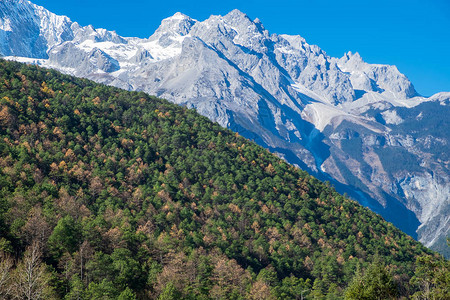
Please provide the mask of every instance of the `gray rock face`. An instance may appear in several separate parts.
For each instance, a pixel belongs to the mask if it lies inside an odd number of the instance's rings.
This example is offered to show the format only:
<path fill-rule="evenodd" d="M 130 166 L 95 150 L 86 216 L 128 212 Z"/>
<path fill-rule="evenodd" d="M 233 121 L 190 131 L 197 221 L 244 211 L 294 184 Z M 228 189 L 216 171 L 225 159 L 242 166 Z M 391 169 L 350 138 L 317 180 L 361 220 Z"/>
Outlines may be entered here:
<path fill-rule="evenodd" d="M 405 75 L 401 74 L 395 66 L 366 64 L 362 59 L 358 53 L 353 54 L 350 51 L 338 60 L 334 60 L 342 70 L 350 73 L 350 77 L 353 87 L 360 90 L 377 92 L 382 94 L 386 93 L 389 98 L 407 99 L 418 95 L 412 84 Z"/>
<path fill-rule="evenodd" d="M 53 14 L 41 7 L 24 0 L 2 0 L 0 3 L 0 52 L 1 56 L 17 56 L 37 58 L 47 58 L 47 52 L 52 46 L 73 38 L 73 33 L 71 29 L 72 22 L 66 17 Z"/>
<path fill-rule="evenodd" d="M 0 1 L 0 52 L 11 59 L 38 63 L 67 73 L 92 79 L 99 82 L 131 90 L 142 90 L 190 108 L 258 143 L 323 180 L 330 180 L 340 192 L 346 192 L 431 248 L 441 241 L 450 231 L 449 204 L 449 137 L 450 93 L 441 93 L 429 98 L 420 97 L 409 80 L 393 66 L 366 64 L 358 54 L 347 53 L 341 58 L 332 58 L 317 46 L 309 44 L 300 36 L 270 34 L 258 20 L 252 20 L 242 12 L 235 10 L 224 16 L 213 16 L 201 22 L 180 13 L 163 20 L 156 32 L 147 39 L 125 38 L 104 29 L 96 29 L 91 26 L 82 27 L 65 17 L 56 16 L 26 1 Z"/>

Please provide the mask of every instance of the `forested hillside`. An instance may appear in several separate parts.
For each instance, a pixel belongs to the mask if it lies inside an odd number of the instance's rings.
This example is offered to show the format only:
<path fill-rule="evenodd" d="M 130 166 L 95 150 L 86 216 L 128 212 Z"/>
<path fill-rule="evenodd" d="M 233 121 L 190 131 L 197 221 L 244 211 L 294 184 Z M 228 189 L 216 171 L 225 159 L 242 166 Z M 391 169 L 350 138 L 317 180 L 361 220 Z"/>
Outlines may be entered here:
<path fill-rule="evenodd" d="M 189 110 L 139 92 L 130 92 L 63 75 L 51 70 L 0 60 L 0 297 L 26 299 L 277 299 L 322 299 L 357 298 L 372 299 L 373 295 L 383 295 L 384 299 L 431 293 L 438 299 L 449 299 L 449 267 L 447 262 L 372 212 L 336 193 L 334 189 L 278 158 L 259 146 Z"/>

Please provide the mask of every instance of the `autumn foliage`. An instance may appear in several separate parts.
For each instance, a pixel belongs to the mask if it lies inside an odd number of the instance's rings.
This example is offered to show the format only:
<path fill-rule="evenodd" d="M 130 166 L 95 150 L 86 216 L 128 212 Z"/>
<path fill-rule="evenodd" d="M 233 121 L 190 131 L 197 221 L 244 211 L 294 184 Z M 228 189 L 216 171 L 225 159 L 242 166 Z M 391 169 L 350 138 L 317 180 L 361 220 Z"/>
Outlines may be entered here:
<path fill-rule="evenodd" d="M 63 75 L 54 71 L 0 60 L 0 271 L 0 298 L 41 299 L 59 298 L 70 299 L 299 299 L 303 297 L 343 297 L 358 270 L 368 275 L 375 256 L 396 292 L 388 295 L 408 296 L 418 292 L 424 282 L 414 276 L 417 258 L 425 256 L 436 262 L 439 257 L 367 209 L 336 193 L 334 189 L 273 155 L 261 147 L 187 109 L 139 92 L 130 92 Z M 24 270 L 31 271 L 38 284 L 27 288 Z"/>

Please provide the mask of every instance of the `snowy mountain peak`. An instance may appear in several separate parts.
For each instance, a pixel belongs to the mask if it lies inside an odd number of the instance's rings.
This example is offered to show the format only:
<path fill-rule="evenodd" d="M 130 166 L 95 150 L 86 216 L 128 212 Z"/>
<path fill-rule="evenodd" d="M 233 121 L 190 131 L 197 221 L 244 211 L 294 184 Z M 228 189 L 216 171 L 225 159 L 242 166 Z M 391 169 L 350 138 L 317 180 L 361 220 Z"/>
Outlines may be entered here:
<path fill-rule="evenodd" d="M 34 4 L 27 0 L 3 0 L 0 2 L 3 2 L 3 5 L 11 7 L 22 8 L 20 9 L 26 10 L 31 6 L 36 8 L 45 9 L 40 6 Z"/>
<path fill-rule="evenodd" d="M 118 35 L 115 31 L 109 31 L 105 29 L 101 28 L 96 29 L 91 25 L 83 27 L 77 26 L 71 26 L 72 29 L 76 28 L 74 31 L 74 37 L 73 41 L 77 43 L 81 43 L 89 40 L 96 43 L 106 42 L 110 42 L 118 44 L 126 44 L 127 40 Z"/>
<path fill-rule="evenodd" d="M 252 22 L 248 15 L 244 13 L 237 9 L 234 9 L 224 16 L 224 19 L 226 19 L 230 21 L 230 22 L 233 21 L 236 23 L 240 21 L 247 21 Z"/>
<path fill-rule="evenodd" d="M 265 30 L 263 25 L 259 19 L 251 20 L 248 15 L 244 13 L 237 9 L 234 9 L 223 17 L 223 21 L 228 25 L 237 30 L 238 30 L 239 34 L 249 34 L 251 33 L 256 34 L 260 34 L 265 35 Z"/>
<path fill-rule="evenodd" d="M 2 0 L 0 3 L 0 28 L 0 54 L 5 56 L 12 55 L 39 58 L 47 58 L 47 49 L 57 44 L 73 38 L 73 33 L 71 29 L 72 22 L 68 17 L 55 15 L 44 8 L 24 0 Z"/>
<path fill-rule="evenodd" d="M 171 19 L 172 20 L 181 20 L 190 19 L 190 17 L 180 12 L 176 12 L 173 16 L 166 18 L 165 20 Z"/>
<path fill-rule="evenodd" d="M 341 59 L 342 61 L 346 63 L 350 61 L 354 62 L 352 63 L 355 64 L 361 63 L 364 61 L 358 52 L 353 53 L 350 51 L 348 51 Z"/>
<path fill-rule="evenodd" d="M 161 24 L 154 34 L 152 36 L 153 39 L 158 38 L 165 34 L 176 35 L 184 36 L 187 35 L 192 27 L 197 21 L 182 13 L 178 12 L 172 16 L 162 20 Z"/>
<path fill-rule="evenodd" d="M 355 89 L 366 92 L 376 92 L 393 99 L 406 99 L 418 96 L 412 84 L 406 76 L 399 71 L 397 67 L 393 65 L 371 64 L 364 62 L 359 53 L 347 52 L 342 58 L 334 60 L 341 70 L 348 73 L 352 84 Z"/>

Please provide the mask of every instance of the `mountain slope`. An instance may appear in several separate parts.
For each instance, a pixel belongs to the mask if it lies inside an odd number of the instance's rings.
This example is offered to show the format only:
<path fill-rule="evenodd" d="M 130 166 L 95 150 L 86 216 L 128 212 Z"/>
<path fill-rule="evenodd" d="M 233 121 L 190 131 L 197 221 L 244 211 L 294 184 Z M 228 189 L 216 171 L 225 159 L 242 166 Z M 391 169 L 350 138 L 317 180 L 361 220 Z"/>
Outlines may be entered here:
<path fill-rule="evenodd" d="M 336 188 L 379 213 L 407 233 L 429 246 L 445 239 L 450 229 L 450 220 L 447 212 L 450 206 L 450 183 L 448 159 L 449 138 L 445 135 L 422 135 L 438 124 L 428 121 L 435 111 L 448 111 L 450 93 L 442 93 L 426 98 L 419 96 L 410 81 L 394 66 L 367 64 L 357 54 L 347 53 L 340 59 L 330 57 L 318 46 L 310 45 L 300 36 L 270 34 L 258 20 L 252 20 L 237 9 L 224 16 L 213 16 L 201 22 L 180 13 L 164 20 L 156 32 L 147 39 L 123 38 L 112 32 L 90 26 L 82 27 L 76 23 L 53 15 L 27 1 L 7 1 L 0 2 L 5 13 L 0 38 L 12 51 L 2 50 L 3 55 L 25 56 L 8 58 L 36 63 L 99 82 L 127 89 L 144 91 L 197 110 L 201 114 L 253 140 L 294 164 L 322 179 L 331 181 Z M 46 40 L 39 44 L 47 56 L 30 51 L 24 54 L 14 47 L 21 35 L 32 36 L 37 40 Z M 26 9 L 39 31 L 13 22 L 15 16 Z M 64 35 L 57 35 L 55 20 L 65 20 Z M 439 126 L 444 133 L 449 131 L 447 114 L 443 114 L 443 121 Z"/>
<path fill-rule="evenodd" d="M 285 162 L 261 147 L 189 110 L 139 92 L 129 92 L 33 66 L 0 60 L 0 200 L 0 250 L 20 256 L 26 247 L 25 262 L 31 250 L 40 251 L 51 279 L 41 286 L 49 299 L 50 295 L 95 299 L 101 296 L 153 299 L 168 293 L 177 298 L 224 298 L 263 297 L 295 298 L 301 290 L 308 290 L 305 294 L 333 294 L 339 299 L 358 267 L 366 268 L 375 257 L 392 279 L 400 295 L 406 296 L 418 290 L 419 286 L 408 283 L 416 268 L 416 258 L 426 255 L 433 261 L 440 261 L 432 252 L 366 208 L 338 194 L 329 186 Z M 4 267 L 7 255 L 1 253 L 0 265 Z M 5 273 L 13 281 L 17 270 Z M 6 293 L 14 296 L 19 291 L 12 289 Z M 6 290 L 2 282 L 0 294 Z"/>

